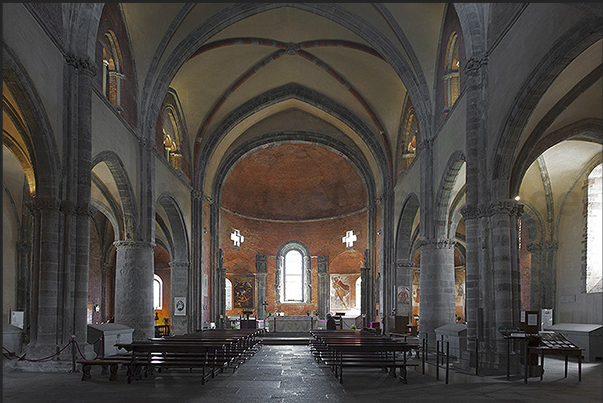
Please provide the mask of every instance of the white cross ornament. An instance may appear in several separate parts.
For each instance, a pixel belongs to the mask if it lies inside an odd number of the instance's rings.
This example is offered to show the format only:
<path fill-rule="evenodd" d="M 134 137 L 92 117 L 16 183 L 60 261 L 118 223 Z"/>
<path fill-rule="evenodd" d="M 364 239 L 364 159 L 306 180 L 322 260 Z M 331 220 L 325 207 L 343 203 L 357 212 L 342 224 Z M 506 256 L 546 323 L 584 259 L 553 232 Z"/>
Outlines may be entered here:
<path fill-rule="evenodd" d="M 357 237 L 354 233 L 353 235 L 353 230 L 349 230 L 351 231 L 346 231 L 346 236 L 344 236 L 341 241 L 346 243 L 346 247 L 350 248 L 353 247 L 353 241 L 354 243 L 357 239 Z"/>
<path fill-rule="evenodd" d="M 236 247 L 240 247 L 241 242 L 244 242 L 244 236 L 241 235 L 239 230 L 237 230 L 235 229 L 233 233 L 231 235 L 230 239 L 234 241 L 234 246 Z"/>

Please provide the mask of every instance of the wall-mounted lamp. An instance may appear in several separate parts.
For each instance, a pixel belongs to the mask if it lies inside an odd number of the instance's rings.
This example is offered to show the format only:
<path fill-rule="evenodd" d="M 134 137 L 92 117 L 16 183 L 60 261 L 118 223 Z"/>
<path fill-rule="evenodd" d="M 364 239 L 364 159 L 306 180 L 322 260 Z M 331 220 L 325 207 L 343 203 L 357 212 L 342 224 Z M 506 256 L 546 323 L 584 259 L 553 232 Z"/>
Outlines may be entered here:
<path fill-rule="evenodd" d="M 515 200 L 518 201 L 520 200 L 520 196 L 519 195 L 515 197 Z"/>
<path fill-rule="evenodd" d="M 98 304 L 94 305 L 94 311 L 98 313 L 99 311 L 100 313 L 100 306 L 101 305 Z"/>
<path fill-rule="evenodd" d="M 377 232 L 377 235 L 381 235 L 381 231 L 380 228 Z"/>

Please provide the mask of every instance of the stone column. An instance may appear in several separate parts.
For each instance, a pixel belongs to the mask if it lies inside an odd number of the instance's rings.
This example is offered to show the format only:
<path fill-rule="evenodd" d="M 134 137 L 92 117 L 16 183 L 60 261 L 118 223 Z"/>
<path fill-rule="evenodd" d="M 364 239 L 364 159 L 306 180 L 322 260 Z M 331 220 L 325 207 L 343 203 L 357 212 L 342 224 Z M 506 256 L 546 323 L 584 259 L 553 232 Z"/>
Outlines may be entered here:
<path fill-rule="evenodd" d="M 60 297 L 57 290 L 59 257 L 59 242 L 58 238 L 59 218 L 59 202 L 55 197 L 34 197 L 30 206 L 33 220 L 32 259 L 31 321 L 30 334 L 30 343 L 26 349 L 30 357 L 43 357 L 55 353 L 57 349 L 61 347 L 58 340 L 59 326 L 57 311 Z"/>
<path fill-rule="evenodd" d="M 116 258 L 115 322 L 134 328 L 133 340 L 143 340 L 154 337 L 153 286 L 154 274 L 154 267 L 153 252 L 155 245 L 147 242 L 139 241 L 118 241 L 114 243 L 117 251 Z"/>
<path fill-rule="evenodd" d="M 538 310 L 544 308 L 541 291 L 542 263 L 542 252 L 543 248 L 541 242 L 532 242 L 526 245 L 526 249 L 531 253 L 530 282 L 530 310 Z"/>
<path fill-rule="evenodd" d="M 420 323 L 419 328 L 422 340 L 427 334 L 430 341 L 435 339 L 434 330 L 442 325 L 455 323 L 455 289 L 454 266 L 454 249 L 455 241 L 451 239 L 430 239 L 421 241 L 420 286 Z"/>
<path fill-rule="evenodd" d="M 227 270 L 224 265 L 224 250 L 219 247 L 218 254 L 219 256 L 218 261 L 218 265 L 216 269 L 216 287 L 215 291 L 217 303 L 216 311 L 216 323 L 223 324 L 223 321 L 220 320 L 221 316 L 223 318 L 225 314 L 225 288 L 226 272 Z"/>
<path fill-rule="evenodd" d="M 396 293 L 397 291 L 396 300 L 396 315 L 404 316 L 408 316 L 411 321 L 412 319 L 412 278 L 414 266 L 414 263 L 407 261 L 398 261 L 396 264 Z"/>
<path fill-rule="evenodd" d="M 318 259 L 318 265 L 317 269 L 318 275 L 318 314 L 319 318 L 326 318 L 326 315 L 329 311 L 330 294 L 329 273 L 329 255 L 319 255 L 317 261 Z"/>
<path fill-rule="evenodd" d="M 496 356 L 490 358 L 489 365 L 496 366 L 506 361 L 507 343 L 497 329 L 501 327 L 513 327 L 518 325 L 520 308 L 519 274 L 518 217 L 522 214 L 523 207 L 514 200 L 500 200 L 490 204 L 490 224 L 492 240 L 492 273 L 494 312 L 495 317 L 488 329 L 490 343 L 488 351 L 496 350 Z"/>
<path fill-rule="evenodd" d="M 266 319 L 267 309 L 267 255 L 256 254 L 256 270 L 257 302 L 257 306 L 256 310 L 257 314 L 257 318 L 262 320 Z"/>
<path fill-rule="evenodd" d="M 191 310 L 190 312 L 191 300 L 188 290 L 189 280 L 189 262 L 171 262 L 169 263 L 170 269 L 170 287 L 171 311 L 170 315 L 171 331 L 174 334 L 182 334 L 190 332 L 190 324 Z M 186 315 L 174 315 L 175 311 L 175 305 L 173 302 L 175 297 L 186 297 Z"/>

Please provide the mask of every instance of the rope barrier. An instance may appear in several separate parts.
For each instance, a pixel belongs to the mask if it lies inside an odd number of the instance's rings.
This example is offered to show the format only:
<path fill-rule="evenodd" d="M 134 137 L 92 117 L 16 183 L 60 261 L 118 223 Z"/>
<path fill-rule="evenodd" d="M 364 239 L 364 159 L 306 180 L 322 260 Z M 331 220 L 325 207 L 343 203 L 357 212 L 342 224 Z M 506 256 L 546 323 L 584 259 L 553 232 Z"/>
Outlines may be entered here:
<path fill-rule="evenodd" d="M 70 340 L 65 346 L 55 353 L 50 356 L 44 358 L 36 359 L 29 359 L 25 358 L 25 353 L 20 358 L 16 353 L 12 352 L 3 346 L 3 348 L 7 353 L 3 353 L 6 358 L 11 359 L 10 356 L 16 357 L 20 360 L 31 362 L 37 362 L 49 360 L 57 356 L 74 342 L 79 353 L 84 360 L 85 358 L 84 354 L 81 351 L 75 339 Z"/>

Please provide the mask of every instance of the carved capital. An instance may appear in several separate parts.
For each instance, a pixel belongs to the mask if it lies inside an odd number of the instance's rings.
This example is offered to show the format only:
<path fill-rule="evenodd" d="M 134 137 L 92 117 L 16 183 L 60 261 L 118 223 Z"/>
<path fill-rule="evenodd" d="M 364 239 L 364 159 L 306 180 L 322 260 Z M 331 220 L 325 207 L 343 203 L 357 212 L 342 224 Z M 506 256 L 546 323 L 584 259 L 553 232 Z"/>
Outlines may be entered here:
<path fill-rule="evenodd" d="M 125 250 L 146 249 L 144 248 L 154 249 L 157 244 L 149 242 L 141 241 L 135 241 L 123 240 L 121 241 L 116 241 L 112 244 L 119 250 Z"/>
<path fill-rule="evenodd" d="M 260 254 L 256 254 L 256 272 L 259 274 L 266 274 L 267 272 L 267 256 L 265 255 Z"/>
<path fill-rule="evenodd" d="M 44 210 L 48 210 L 59 211 L 60 207 L 60 202 L 58 199 L 51 197 L 34 197 L 32 200 L 30 209 L 40 211 Z"/>
<path fill-rule="evenodd" d="M 63 200 L 60 202 L 60 206 L 59 208 L 62 213 L 69 215 L 76 215 L 78 211 L 77 212 L 77 207 L 76 203 L 73 202 L 68 200 Z"/>
<path fill-rule="evenodd" d="M 87 203 L 78 203 L 76 206 L 76 214 L 84 216 L 88 216 L 90 218 L 94 217 L 96 215 L 97 209 Z"/>
<path fill-rule="evenodd" d="M 72 53 L 68 53 L 65 57 L 65 61 L 67 65 L 81 72 L 88 74 L 93 77 L 98 73 L 98 69 L 90 59 L 86 57 L 79 57 Z"/>
<path fill-rule="evenodd" d="M 396 264 L 396 268 L 414 268 L 415 266 L 416 265 L 412 262 L 397 262 Z"/>
<path fill-rule="evenodd" d="M 534 253 L 542 251 L 542 244 L 538 242 L 533 242 L 526 245 L 526 248 L 529 252 Z"/>
<path fill-rule="evenodd" d="M 558 248 L 558 242 L 556 241 L 546 241 L 542 243 L 543 245 L 543 249 L 547 251 L 556 251 Z"/>
<path fill-rule="evenodd" d="M 189 262 L 174 262 L 170 261 L 169 263 L 169 267 L 172 269 L 185 269 L 185 270 L 189 268 L 190 264 Z"/>
<path fill-rule="evenodd" d="M 465 220 L 476 219 L 480 217 L 480 211 L 478 207 L 474 205 L 466 205 L 461 208 L 460 211 L 462 215 Z"/>
<path fill-rule="evenodd" d="M 491 216 L 497 214 L 506 214 L 510 216 L 514 216 L 519 217 L 523 212 L 523 205 L 518 203 L 515 199 L 508 199 L 506 200 L 499 200 L 492 202 L 489 206 L 489 214 L 487 214 Z"/>
<path fill-rule="evenodd" d="M 204 194 L 203 191 L 202 191 L 198 189 L 194 189 L 193 191 L 192 189 L 191 195 L 194 200 L 199 200 L 204 201 L 210 204 L 212 204 L 212 198 Z"/>
<path fill-rule="evenodd" d="M 423 139 L 418 145 L 417 149 L 420 151 L 433 148 L 433 139 Z"/>
<path fill-rule="evenodd" d="M 457 243 L 454 239 L 446 238 L 435 238 L 431 239 L 423 239 L 418 242 L 419 247 L 432 246 L 438 249 L 453 249 Z"/>
<path fill-rule="evenodd" d="M 328 264 L 329 258 L 328 260 L 328 255 L 322 255 L 318 256 L 318 274 L 320 275 L 324 274 L 328 274 L 328 268 L 329 268 Z"/>
<path fill-rule="evenodd" d="M 475 57 L 475 56 L 468 59 L 464 67 L 464 73 L 469 75 L 470 74 L 475 74 L 481 69 L 487 66 L 488 62 L 488 58 L 487 56 L 479 57 Z"/>

